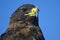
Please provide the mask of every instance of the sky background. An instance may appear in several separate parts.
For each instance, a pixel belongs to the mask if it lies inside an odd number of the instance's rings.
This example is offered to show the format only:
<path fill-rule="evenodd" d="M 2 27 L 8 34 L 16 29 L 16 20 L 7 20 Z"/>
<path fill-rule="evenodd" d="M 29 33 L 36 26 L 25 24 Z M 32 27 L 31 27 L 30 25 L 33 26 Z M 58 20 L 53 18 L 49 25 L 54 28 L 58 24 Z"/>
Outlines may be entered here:
<path fill-rule="evenodd" d="M 0 35 L 5 32 L 8 27 L 9 23 L 10 18 L 9 20 L 9 18 L 14 11 L 20 6 L 23 4 L 33 4 L 37 6 L 40 10 L 39 15 L 39 24 L 44 36 L 46 40 L 60 40 L 60 0 L 0 0 Z"/>

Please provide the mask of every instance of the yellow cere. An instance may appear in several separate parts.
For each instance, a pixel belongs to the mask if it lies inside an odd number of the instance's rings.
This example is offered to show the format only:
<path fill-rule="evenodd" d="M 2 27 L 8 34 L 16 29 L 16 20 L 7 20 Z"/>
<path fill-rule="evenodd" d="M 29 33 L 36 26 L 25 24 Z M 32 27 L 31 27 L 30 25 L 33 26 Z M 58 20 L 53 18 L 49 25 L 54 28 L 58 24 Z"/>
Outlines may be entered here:
<path fill-rule="evenodd" d="M 28 13 L 24 15 L 27 16 L 25 15 L 31 16 L 35 16 L 33 15 L 37 12 L 37 8 L 32 8 L 32 10 Z"/>

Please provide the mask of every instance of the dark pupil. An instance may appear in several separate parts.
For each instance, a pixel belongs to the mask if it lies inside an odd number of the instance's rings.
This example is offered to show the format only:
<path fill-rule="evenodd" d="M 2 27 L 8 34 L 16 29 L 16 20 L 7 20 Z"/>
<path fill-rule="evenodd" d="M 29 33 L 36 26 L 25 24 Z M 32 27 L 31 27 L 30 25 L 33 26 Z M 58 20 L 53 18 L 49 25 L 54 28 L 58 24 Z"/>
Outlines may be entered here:
<path fill-rule="evenodd" d="M 27 9 L 22 9 L 24 13 Z"/>

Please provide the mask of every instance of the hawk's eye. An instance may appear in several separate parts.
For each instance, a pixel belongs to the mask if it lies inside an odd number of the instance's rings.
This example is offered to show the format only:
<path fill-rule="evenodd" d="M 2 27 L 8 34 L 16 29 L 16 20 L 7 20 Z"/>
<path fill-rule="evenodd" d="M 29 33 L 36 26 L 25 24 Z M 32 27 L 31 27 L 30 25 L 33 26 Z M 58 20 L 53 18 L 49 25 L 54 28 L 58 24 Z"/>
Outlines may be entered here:
<path fill-rule="evenodd" d="M 24 8 L 24 9 L 21 10 L 24 12 L 26 12 L 28 10 Z"/>

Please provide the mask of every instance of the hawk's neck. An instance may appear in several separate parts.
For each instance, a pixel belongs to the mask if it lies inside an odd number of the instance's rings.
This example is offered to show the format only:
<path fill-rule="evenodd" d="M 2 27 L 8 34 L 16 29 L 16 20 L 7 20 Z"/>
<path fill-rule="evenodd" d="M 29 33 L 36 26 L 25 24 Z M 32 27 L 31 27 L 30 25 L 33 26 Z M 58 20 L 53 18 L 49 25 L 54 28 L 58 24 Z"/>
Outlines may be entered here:
<path fill-rule="evenodd" d="M 39 26 L 38 23 L 38 17 L 29 17 L 31 18 L 27 18 L 26 22 L 28 22 L 34 25 Z"/>

